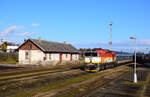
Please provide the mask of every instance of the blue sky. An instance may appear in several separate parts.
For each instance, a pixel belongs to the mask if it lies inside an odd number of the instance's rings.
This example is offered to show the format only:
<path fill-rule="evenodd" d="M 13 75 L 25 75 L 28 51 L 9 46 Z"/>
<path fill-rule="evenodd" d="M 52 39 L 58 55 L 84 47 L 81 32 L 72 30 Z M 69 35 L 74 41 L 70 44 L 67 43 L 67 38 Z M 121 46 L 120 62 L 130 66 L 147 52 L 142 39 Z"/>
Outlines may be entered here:
<path fill-rule="evenodd" d="M 56 41 L 61 42 L 66 41 L 69 43 L 71 43 L 78 48 L 84 47 L 87 48 L 92 47 L 90 48 L 96 47 L 109 48 L 108 43 L 110 35 L 109 28 L 109 22 L 112 21 L 113 23 L 112 29 L 113 35 L 113 49 L 121 50 L 129 47 L 128 51 L 133 49 L 132 48 L 133 41 L 128 39 L 131 36 L 137 36 L 139 50 L 143 50 L 150 47 L 150 27 L 149 29 L 150 23 L 150 6 L 149 8 L 150 0 L 0 0 L 0 38 L 2 38 L 11 41 L 22 42 L 26 38 L 36 38 L 40 37 L 44 40 Z"/>

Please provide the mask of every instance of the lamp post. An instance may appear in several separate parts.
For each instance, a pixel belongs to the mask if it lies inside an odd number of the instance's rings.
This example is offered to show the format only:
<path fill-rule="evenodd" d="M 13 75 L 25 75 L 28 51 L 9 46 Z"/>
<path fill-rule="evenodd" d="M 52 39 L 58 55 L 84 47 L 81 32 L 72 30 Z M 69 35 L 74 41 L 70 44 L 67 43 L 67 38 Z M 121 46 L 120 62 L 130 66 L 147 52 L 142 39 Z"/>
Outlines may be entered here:
<path fill-rule="evenodd" d="M 131 37 L 129 38 L 134 40 L 134 55 L 135 53 L 134 58 L 135 58 L 134 61 L 135 61 L 134 64 L 134 83 L 137 83 L 137 79 L 136 68 L 136 37 Z"/>
<path fill-rule="evenodd" d="M 148 50 L 149 52 L 149 48 L 146 48 L 147 54 L 149 53 Z"/>

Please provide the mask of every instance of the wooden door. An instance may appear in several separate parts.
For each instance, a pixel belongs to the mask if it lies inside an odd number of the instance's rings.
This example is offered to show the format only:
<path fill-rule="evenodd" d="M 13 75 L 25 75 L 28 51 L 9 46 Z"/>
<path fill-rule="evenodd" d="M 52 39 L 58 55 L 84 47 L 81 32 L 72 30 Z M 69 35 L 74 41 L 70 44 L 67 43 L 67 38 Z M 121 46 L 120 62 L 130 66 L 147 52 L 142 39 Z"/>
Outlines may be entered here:
<path fill-rule="evenodd" d="M 61 63 L 62 61 L 62 54 L 60 54 L 59 59 Z"/>

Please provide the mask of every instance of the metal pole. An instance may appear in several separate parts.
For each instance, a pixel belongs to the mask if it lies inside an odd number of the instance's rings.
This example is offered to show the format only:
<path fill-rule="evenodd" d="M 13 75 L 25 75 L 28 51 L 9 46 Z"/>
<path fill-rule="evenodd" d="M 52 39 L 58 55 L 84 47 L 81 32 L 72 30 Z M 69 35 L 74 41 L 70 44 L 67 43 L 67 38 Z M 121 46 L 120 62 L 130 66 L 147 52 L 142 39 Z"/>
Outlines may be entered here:
<path fill-rule="evenodd" d="M 110 43 L 109 41 L 110 47 L 111 52 L 112 50 L 112 22 L 110 22 L 109 26 L 110 24 Z"/>
<path fill-rule="evenodd" d="M 137 79 L 136 70 L 136 38 L 134 39 L 135 41 L 135 58 L 134 71 L 134 83 L 137 83 Z"/>

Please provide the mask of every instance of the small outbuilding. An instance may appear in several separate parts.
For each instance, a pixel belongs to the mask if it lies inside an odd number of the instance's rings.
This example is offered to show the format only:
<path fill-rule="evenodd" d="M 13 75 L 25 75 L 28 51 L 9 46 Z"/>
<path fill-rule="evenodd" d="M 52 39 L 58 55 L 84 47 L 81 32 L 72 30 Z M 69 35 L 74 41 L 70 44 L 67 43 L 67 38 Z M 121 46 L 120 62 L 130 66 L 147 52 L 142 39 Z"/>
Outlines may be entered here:
<path fill-rule="evenodd" d="M 15 52 L 17 50 L 18 46 L 7 46 L 7 48 L 6 52 L 11 53 L 11 52 Z"/>
<path fill-rule="evenodd" d="M 79 58 L 79 51 L 74 47 L 70 44 L 65 43 L 67 42 L 62 43 L 54 42 L 50 41 L 42 40 L 39 38 L 39 39 L 35 40 L 37 39 L 29 39 L 27 40 L 18 48 L 19 52 L 19 64 L 37 64 L 41 62 L 54 61 L 60 62 L 63 61 L 69 61 L 78 60 Z"/>

